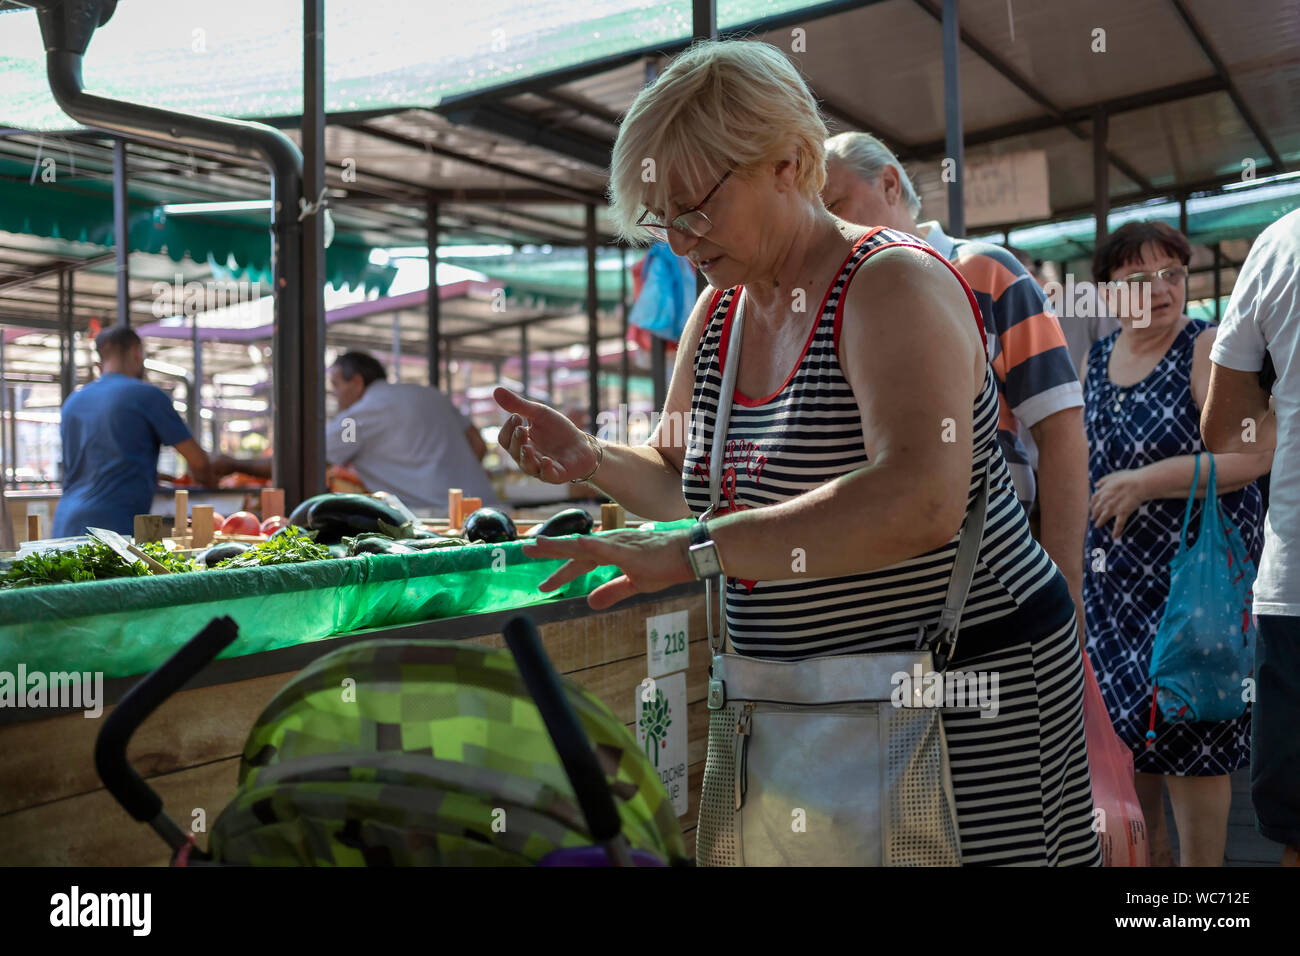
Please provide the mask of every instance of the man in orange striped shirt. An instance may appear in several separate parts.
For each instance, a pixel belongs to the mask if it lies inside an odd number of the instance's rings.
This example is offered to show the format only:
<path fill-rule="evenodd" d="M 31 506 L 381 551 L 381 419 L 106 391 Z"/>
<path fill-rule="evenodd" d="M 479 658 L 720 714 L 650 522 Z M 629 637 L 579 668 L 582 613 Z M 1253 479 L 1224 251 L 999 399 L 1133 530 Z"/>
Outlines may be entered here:
<path fill-rule="evenodd" d="M 985 321 L 989 354 L 999 391 L 999 438 L 1022 504 L 1029 513 L 1038 490 L 1042 544 L 1067 579 L 1076 605 L 1081 640 L 1084 626 L 1081 595 L 1084 540 L 1089 502 L 1087 439 L 1084 432 L 1082 391 L 1062 330 L 1043 292 L 1012 253 L 996 245 L 948 237 L 936 221 L 917 225 L 920 201 L 899 161 L 878 139 L 865 133 L 844 133 L 827 140 L 827 182 L 822 194 L 827 210 L 848 221 L 865 226 L 882 225 L 920 237 L 948 259 L 971 285 Z M 1038 483 L 1022 435 L 1028 433 L 1037 449 Z"/>

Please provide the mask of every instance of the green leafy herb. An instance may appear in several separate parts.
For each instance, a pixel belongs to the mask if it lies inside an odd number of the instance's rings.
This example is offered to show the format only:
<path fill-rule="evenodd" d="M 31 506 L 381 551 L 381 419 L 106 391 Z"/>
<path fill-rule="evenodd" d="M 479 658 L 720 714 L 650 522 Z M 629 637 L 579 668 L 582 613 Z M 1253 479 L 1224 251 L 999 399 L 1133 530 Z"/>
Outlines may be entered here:
<path fill-rule="evenodd" d="M 149 542 L 140 546 L 141 550 L 157 560 L 171 573 L 186 573 L 200 570 L 199 565 L 194 560 L 169 551 L 159 542 Z"/>
<path fill-rule="evenodd" d="M 0 578 L 0 589 L 4 589 L 125 577 L 147 576 L 150 572 L 143 564 L 125 561 L 106 545 L 93 541 L 71 550 L 52 550 L 30 554 L 19 560 Z M 158 542 L 144 544 L 141 548 L 176 573 L 196 570 L 193 562 L 169 552 Z"/>
<path fill-rule="evenodd" d="M 235 568 L 287 564 L 329 559 L 331 555 L 327 548 L 314 542 L 315 532 L 306 532 L 296 526 L 290 525 L 278 532 L 266 541 L 259 542 L 237 556 L 218 562 L 215 569 Z"/>

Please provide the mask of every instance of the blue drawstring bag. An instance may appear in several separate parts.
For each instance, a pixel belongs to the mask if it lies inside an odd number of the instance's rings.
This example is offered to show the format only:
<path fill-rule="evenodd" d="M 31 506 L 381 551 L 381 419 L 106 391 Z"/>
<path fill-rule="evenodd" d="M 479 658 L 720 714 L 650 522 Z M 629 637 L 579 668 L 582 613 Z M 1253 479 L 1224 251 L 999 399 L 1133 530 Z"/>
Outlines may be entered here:
<path fill-rule="evenodd" d="M 683 335 L 685 326 L 697 299 L 694 271 L 688 260 L 673 253 L 667 242 L 658 242 L 650 248 L 643 266 L 643 286 L 629 314 L 629 324 L 647 330 L 657 337 L 677 342 Z"/>
<path fill-rule="evenodd" d="M 1168 721 L 1197 721 L 1220 722 L 1235 719 L 1245 711 L 1244 680 L 1253 674 L 1255 631 L 1251 614 L 1252 592 L 1256 571 L 1239 532 L 1218 507 L 1213 454 L 1208 456 L 1210 464 L 1199 532 L 1195 543 L 1189 550 L 1186 539 L 1200 470 L 1200 456 L 1198 452 L 1193 483 L 1187 500 L 1179 551 L 1170 564 L 1171 585 L 1166 609 L 1155 637 L 1149 675 L 1153 682 L 1152 711 L 1146 746 L 1153 744 L 1156 706 Z"/>

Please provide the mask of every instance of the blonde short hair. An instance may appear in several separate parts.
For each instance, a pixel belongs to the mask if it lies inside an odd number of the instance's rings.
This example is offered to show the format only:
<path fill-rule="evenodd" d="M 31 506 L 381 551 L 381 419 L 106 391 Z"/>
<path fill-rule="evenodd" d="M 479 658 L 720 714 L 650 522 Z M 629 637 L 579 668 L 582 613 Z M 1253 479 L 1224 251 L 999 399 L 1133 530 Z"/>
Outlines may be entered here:
<path fill-rule="evenodd" d="M 758 41 L 701 41 L 676 58 L 657 80 L 638 94 L 624 118 L 612 154 L 609 193 L 612 219 L 618 235 L 635 244 L 647 244 L 652 237 L 635 223 L 647 207 L 667 215 L 669 170 L 682 175 L 689 190 L 701 197 L 730 168 L 742 175 L 797 149 L 796 186 L 808 198 L 817 203 L 825 182 L 825 126 L 810 90 L 790 61 L 776 47 Z"/>

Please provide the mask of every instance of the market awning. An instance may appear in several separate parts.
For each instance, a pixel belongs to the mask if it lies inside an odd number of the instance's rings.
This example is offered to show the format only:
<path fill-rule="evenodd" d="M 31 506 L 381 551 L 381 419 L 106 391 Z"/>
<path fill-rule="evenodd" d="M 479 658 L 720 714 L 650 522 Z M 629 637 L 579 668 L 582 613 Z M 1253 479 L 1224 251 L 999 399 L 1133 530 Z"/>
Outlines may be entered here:
<path fill-rule="evenodd" d="M 236 279 L 271 282 L 271 245 L 267 212 L 220 216 L 204 215 L 166 216 L 161 205 L 149 201 L 134 191 L 127 216 L 131 252 L 164 253 L 177 263 L 186 258 L 229 270 Z M 114 245 L 112 185 L 91 179 L 76 179 L 74 173 L 64 173 L 63 182 L 42 183 L 42 166 L 28 167 L 13 161 L 0 159 L 0 231 L 74 241 L 111 249 Z M 370 263 L 371 245 L 346 234 L 337 234 L 326 252 L 326 280 L 337 287 L 361 286 L 385 295 L 396 270 Z"/>

